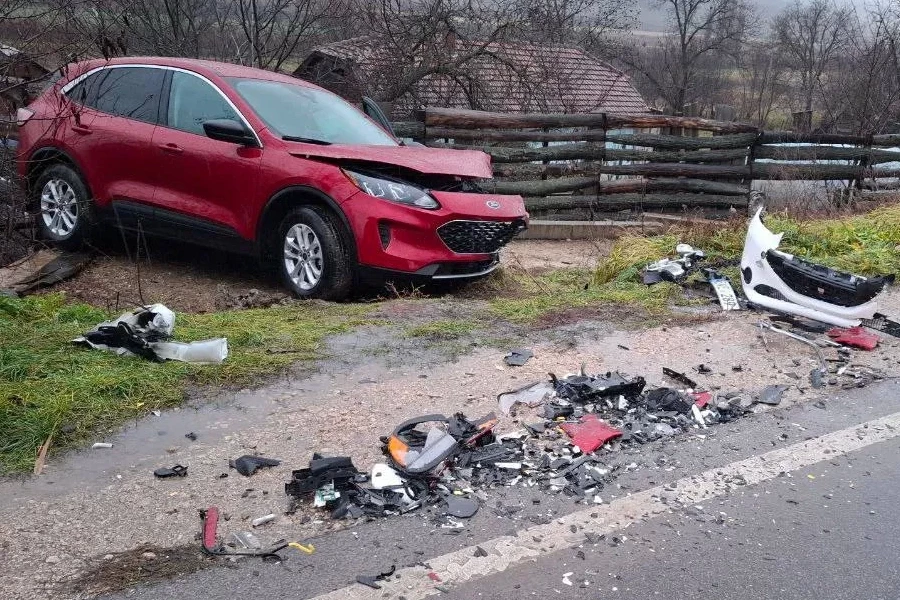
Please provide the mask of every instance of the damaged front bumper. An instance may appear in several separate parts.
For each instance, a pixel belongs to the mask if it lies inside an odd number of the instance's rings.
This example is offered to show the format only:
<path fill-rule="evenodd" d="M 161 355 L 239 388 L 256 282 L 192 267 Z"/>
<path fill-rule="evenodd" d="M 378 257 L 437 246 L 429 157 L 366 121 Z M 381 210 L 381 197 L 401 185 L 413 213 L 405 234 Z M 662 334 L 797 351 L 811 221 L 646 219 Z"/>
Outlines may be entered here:
<path fill-rule="evenodd" d="M 470 279 L 488 275 L 499 266 L 499 251 L 528 226 L 528 216 L 521 197 L 471 193 L 434 191 L 432 195 L 440 204 L 440 208 L 433 210 L 418 209 L 386 202 L 358 193 L 342 205 L 356 236 L 360 266 L 368 270 L 391 275 L 403 275 L 421 279 Z M 382 202 L 377 211 L 371 210 L 371 202 Z"/>
<path fill-rule="evenodd" d="M 865 320 L 877 318 L 877 297 L 885 287 L 894 282 L 894 276 L 869 278 L 842 272 L 809 262 L 777 250 L 783 235 L 771 233 L 761 222 L 761 208 L 750 222 L 741 261 L 742 289 L 750 302 L 777 312 L 801 316 L 842 327 L 858 326 Z"/>

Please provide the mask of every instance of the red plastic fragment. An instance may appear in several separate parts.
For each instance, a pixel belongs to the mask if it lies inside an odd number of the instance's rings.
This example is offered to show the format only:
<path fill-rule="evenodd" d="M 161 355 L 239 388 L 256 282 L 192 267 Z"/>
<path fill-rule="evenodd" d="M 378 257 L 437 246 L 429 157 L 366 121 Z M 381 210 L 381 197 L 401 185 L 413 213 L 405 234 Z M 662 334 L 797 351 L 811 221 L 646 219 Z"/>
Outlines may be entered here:
<path fill-rule="evenodd" d="M 707 391 L 703 392 L 696 392 L 691 394 L 697 406 L 702 409 L 711 401 L 712 397 L 711 393 Z"/>
<path fill-rule="evenodd" d="M 436 582 L 441 582 L 441 580 L 438 574 L 434 572 L 429 572 L 428 575 L 430 579 Z"/>
<path fill-rule="evenodd" d="M 865 329 L 861 325 L 849 328 L 842 328 L 836 327 L 829 330 L 826 334 L 834 341 L 841 344 L 865 350 L 873 350 L 878 344 L 880 340 L 879 336 Z"/>
<path fill-rule="evenodd" d="M 213 550 L 216 546 L 216 533 L 219 514 L 217 506 L 210 506 L 205 512 L 203 520 L 203 547 L 208 551 Z"/>
<path fill-rule="evenodd" d="M 596 415 L 588 414 L 582 417 L 579 423 L 565 423 L 560 426 L 568 435 L 574 444 L 578 446 L 583 452 L 588 453 L 593 452 L 606 442 L 621 436 L 621 431 L 603 422 Z"/>

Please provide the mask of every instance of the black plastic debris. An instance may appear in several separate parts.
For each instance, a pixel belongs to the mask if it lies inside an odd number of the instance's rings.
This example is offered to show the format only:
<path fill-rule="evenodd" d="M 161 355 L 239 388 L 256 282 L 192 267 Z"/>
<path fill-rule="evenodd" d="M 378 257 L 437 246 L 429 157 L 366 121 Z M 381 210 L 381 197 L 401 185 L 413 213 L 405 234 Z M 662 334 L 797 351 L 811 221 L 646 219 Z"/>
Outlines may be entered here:
<path fill-rule="evenodd" d="M 572 375 L 559 379 L 553 373 L 549 374 L 553 386 L 557 396 L 563 399 L 580 402 L 590 402 L 600 398 L 623 396 L 627 398 L 632 398 L 640 395 L 646 384 L 644 378 L 636 377 L 630 380 L 615 372 L 609 372 L 604 375 L 591 376 L 583 374 L 579 375 Z"/>
<path fill-rule="evenodd" d="M 562 403 L 554 401 L 545 405 L 544 410 L 544 415 L 548 420 L 552 420 L 569 417 L 574 414 L 574 406 L 570 403 Z"/>
<path fill-rule="evenodd" d="M 155 477 L 159 478 L 182 477 L 186 477 L 188 473 L 187 467 L 177 464 L 170 468 L 167 467 L 155 469 L 153 473 Z"/>
<path fill-rule="evenodd" d="M 237 470 L 242 475 L 248 477 L 254 474 L 258 469 L 276 466 L 280 464 L 279 460 L 259 456 L 245 455 L 233 460 L 229 461 L 229 466 Z"/>
<path fill-rule="evenodd" d="M 288 495 L 301 496 L 314 493 L 326 484 L 333 483 L 337 491 L 351 489 L 354 481 L 361 477 L 364 481 L 365 475 L 358 471 L 349 457 L 332 457 L 326 458 L 314 453 L 308 468 L 292 471 L 292 480 L 285 485 L 285 490 Z"/>
<path fill-rule="evenodd" d="M 381 589 L 381 586 L 376 583 L 379 581 L 384 580 L 393 575 L 396 569 L 396 565 L 392 565 L 388 571 L 373 575 L 358 575 L 356 578 L 356 582 L 374 589 Z"/>
<path fill-rule="evenodd" d="M 528 349 L 512 349 L 504 358 L 505 363 L 509 366 L 522 366 L 526 364 L 528 360 L 533 357 L 533 352 Z"/>
<path fill-rule="evenodd" d="M 679 372 L 667 367 L 663 367 L 663 374 L 673 380 L 691 389 L 696 389 L 697 385 L 695 381 L 683 373 Z"/>
<path fill-rule="evenodd" d="M 659 411 L 673 411 L 677 413 L 687 413 L 691 411 L 691 407 L 693 403 L 690 399 L 678 391 L 670 388 L 659 388 L 647 392 L 647 409 L 652 412 Z"/>
<path fill-rule="evenodd" d="M 770 385 L 763 389 L 759 394 L 757 401 L 758 402 L 769 405 L 778 405 L 781 401 L 783 394 L 790 387 L 783 385 Z"/>

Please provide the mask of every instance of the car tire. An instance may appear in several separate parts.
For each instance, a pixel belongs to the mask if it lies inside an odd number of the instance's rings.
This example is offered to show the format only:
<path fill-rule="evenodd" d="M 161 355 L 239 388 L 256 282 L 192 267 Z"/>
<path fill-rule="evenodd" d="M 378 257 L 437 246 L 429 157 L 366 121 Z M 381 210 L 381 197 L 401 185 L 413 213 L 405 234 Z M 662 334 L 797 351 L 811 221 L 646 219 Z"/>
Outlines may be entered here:
<path fill-rule="evenodd" d="M 291 210 L 283 219 L 277 231 L 278 236 L 273 244 L 278 272 L 283 284 L 295 295 L 302 298 L 316 298 L 328 300 L 341 300 L 347 297 L 353 284 L 353 263 L 348 246 L 334 217 L 326 211 L 313 207 L 306 206 Z"/>
<path fill-rule="evenodd" d="M 78 250 L 89 239 L 94 219 L 94 207 L 90 192 L 83 178 L 71 167 L 65 164 L 58 163 L 45 168 L 36 179 L 33 189 L 33 203 L 39 211 L 35 218 L 40 237 L 66 250 Z"/>

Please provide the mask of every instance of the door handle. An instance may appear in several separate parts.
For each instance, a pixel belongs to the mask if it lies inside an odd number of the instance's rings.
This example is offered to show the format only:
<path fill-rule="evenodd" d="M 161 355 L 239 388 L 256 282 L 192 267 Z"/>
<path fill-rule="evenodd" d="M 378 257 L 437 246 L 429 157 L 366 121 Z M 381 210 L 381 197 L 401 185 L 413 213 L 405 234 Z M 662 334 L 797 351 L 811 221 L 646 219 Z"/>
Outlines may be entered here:
<path fill-rule="evenodd" d="M 166 144 L 159 144 L 158 146 L 162 151 L 173 154 L 180 154 L 184 151 L 181 147 L 173 143 L 168 143 Z"/>
<path fill-rule="evenodd" d="M 78 124 L 74 124 L 70 127 L 74 132 L 85 135 L 92 134 L 92 129 L 86 126 Z"/>

